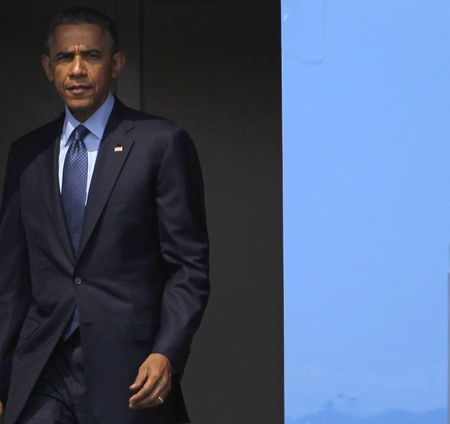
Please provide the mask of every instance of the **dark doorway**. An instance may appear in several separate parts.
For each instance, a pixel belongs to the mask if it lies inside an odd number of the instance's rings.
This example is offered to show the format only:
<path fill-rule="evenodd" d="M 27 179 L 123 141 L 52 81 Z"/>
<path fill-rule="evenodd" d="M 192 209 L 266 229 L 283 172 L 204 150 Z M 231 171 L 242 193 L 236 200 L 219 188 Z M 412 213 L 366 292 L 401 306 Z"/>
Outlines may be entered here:
<path fill-rule="evenodd" d="M 127 72 L 117 86 L 118 95 L 130 106 L 140 108 L 150 113 L 165 116 L 187 129 L 196 143 L 202 164 L 206 188 L 208 218 L 211 246 L 211 270 L 212 296 L 203 324 L 195 340 L 183 383 L 193 424 L 279 424 L 283 423 L 283 329 L 281 99 L 280 6 L 276 0 L 250 0 L 243 2 L 228 0 L 103 1 L 97 0 L 89 3 L 102 9 L 117 20 L 123 44 L 129 55 Z M 3 41 L 0 64 L 2 109 L 0 131 L 0 165 L 3 171 L 9 145 L 15 138 L 52 119 L 61 112 L 62 106 L 39 68 L 43 39 L 49 19 L 57 9 L 80 2 L 43 0 L 38 2 L 15 1 L 2 5 L 0 36 Z"/>

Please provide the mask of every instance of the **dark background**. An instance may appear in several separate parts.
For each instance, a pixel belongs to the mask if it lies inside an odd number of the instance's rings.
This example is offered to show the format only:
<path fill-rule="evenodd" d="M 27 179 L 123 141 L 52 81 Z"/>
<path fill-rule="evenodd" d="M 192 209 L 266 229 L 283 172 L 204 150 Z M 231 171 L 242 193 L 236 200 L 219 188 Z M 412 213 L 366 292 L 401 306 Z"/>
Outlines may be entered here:
<path fill-rule="evenodd" d="M 128 56 L 127 71 L 117 85 L 117 94 L 130 106 L 167 117 L 186 128 L 196 142 L 204 173 L 211 248 L 211 300 L 201 328 L 195 339 L 183 384 L 193 424 L 282 424 L 283 420 L 283 344 L 281 116 L 280 8 L 278 0 L 247 0 L 239 2 L 231 0 L 142 0 L 114 1 L 96 0 L 89 3 L 104 10 L 117 21 L 123 47 Z M 40 0 L 3 3 L 0 18 L 0 79 L 1 110 L 0 119 L 0 168 L 2 177 L 9 145 L 15 138 L 52 119 L 63 109 L 40 67 L 40 56 L 47 24 L 56 9 L 81 2 Z"/>

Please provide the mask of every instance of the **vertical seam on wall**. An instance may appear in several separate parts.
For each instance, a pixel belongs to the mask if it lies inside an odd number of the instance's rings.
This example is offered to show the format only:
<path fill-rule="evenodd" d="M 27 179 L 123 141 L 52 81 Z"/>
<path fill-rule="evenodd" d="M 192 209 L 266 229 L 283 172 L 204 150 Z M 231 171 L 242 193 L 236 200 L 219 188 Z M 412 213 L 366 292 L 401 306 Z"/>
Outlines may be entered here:
<path fill-rule="evenodd" d="M 117 4 L 117 0 L 115 0 L 113 3 L 113 16 L 114 22 L 118 33 L 118 19 Z M 115 80 L 114 83 L 114 89 L 116 96 L 117 94 L 117 80 Z M 118 46 L 120 50 L 120 38 L 119 39 Z M 120 35 L 118 36 L 120 37 Z"/>
<path fill-rule="evenodd" d="M 144 26 L 144 5 L 143 0 L 138 0 L 139 2 L 138 6 L 139 12 L 138 22 L 139 28 L 138 26 L 139 36 L 139 96 L 140 110 L 145 111 L 144 89 L 145 85 L 144 78 Z"/>

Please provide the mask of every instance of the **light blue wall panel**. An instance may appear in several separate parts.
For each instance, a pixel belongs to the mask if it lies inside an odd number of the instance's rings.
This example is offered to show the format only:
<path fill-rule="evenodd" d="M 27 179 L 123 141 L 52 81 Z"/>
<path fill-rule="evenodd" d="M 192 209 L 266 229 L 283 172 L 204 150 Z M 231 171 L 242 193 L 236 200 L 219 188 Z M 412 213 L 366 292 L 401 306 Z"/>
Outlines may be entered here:
<path fill-rule="evenodd" d="M 283 0 L 283 112 L 285 287 L 285 360 L 286 424 L 311 424 L 442 424 L 446 423 L 447 393 L 447 274 L 449 266 L 450 224 L 450 2 L 441 0 Z"/>

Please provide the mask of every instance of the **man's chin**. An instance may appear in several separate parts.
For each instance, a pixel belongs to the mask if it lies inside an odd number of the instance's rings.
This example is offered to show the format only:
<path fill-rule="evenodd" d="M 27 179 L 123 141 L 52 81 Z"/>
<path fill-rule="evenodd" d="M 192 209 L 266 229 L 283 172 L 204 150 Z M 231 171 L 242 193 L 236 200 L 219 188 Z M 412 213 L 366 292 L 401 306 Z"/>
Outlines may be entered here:
<path fill-rule="evenodd" d="M 69 99 L 71 100 L 66 99 L 66 104 L 74 116 L 76 118 L 80 121 L 84 121 L 91 115 L 95 112 L 95 106 L 90 99 Z"/>

